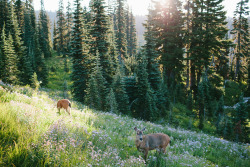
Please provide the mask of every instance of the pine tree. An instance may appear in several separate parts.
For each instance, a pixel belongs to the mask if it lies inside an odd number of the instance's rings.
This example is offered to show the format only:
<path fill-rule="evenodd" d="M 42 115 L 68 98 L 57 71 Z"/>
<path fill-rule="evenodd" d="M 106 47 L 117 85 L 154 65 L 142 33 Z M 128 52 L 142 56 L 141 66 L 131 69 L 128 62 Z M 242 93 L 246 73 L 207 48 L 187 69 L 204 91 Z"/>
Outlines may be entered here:
<path fill-rule="evenodd" d="M 52 45 L 50 31 L 50 21 L 48 16 L 44 8 L 44 5 L 43 0 L 41 0 L 41 10 L 39 14 L 38 30 L 39 36 L 39 40 L 40 46 L 45 58 L 51 57 L 52 54 L 51 53 Z"/>
<path fill-rule="evenodd" d="M 103 71 L 102 72 L 103 76 L 108 83 L 109 84 L 111 84 L 113 75 L 114 75 L 114 69 L 112 61 L 114 59 L 110 56 L 114 56 L 109 53 L 110 49 L 110 45 L 108 37 L 109 37 L 109 32 L 108 17 L 105 13 L 105 9 L 104 2 L 103 0 L 93 0 L 91 8 L 92 8 L 93 16 L 92 21 L 93 25 L 91 26 L 90 35 L 91 35 L 93 39 L 90 43 L 90 53 L 95 56 L 96 56 L 97 50 L 99 55 L 100 61 L 100 67 L 101 67 Z"/>
<path fill-rule="evenodd" d="M 136 33 L 135 20 L 134 16 L 132 12 L 132 11 L 130 12 L 129 21 L 130 30 L 129 33 L 129 38 L 128 53 L 130 56 L 135 55 L 136 55 L 137 51 L 137 37 Z"/>
<path fill-rule="evenodd" d="M 152 90 L 148 81 L 148 74 L 146 70 L 147 62 L 145 56 L 140 53 L 138 53 L 138 57 L 137 59 L 138 63 L 137 74 L 136 82 L 138 90 L 137 98 L 136 103 L 136 112 L 137 116 L 145 120 L 153 120 L 156 118 L 157 110 L 155 100 L 156 102 L 156 98 L 154 95 L 153 90 Z"/>
<path fill-rule="evenodd" d="M 163 66 L 163 78 L 165 82 L 169 86 L 173 81 L 176 82 L 182 81 L 181 80 L 180 72 L 183 70 L 183 42 L 182 35 L 183 37 L 183 22 L 181 8 L 181 4 L 179 0 L 169 0 L 164 3 L 164 5 L 157 3 L 155 5 L 155 10 L 157 13 L 156 17 L 152 19 L 154 19 L 155 29 L 158 30 L 156 36 L 157 40 L 156 45 L 160 54 L 160 62 Z"/>
<path fill-rule="evenodd" d="M 18 61 L 18 58 L 15 52 L 15 48 L 14 50 L 12 35 L 10 33 L 6 39 L 5 29 L 5 25 L 4 25 L 2 30 L 1 39 L 1 59 L 3 60 L 2 65 L 3 65 L 1 68 L 2 72 L 1 76 L 4 83 L 5 82 L 11 84 L 18 84 L 19 82 L 18 77 L 18 73 L 19 73 L 17 65 Z"/>
<path fill-rule="evenodd" d="M 238 142 L 249 142 L 249 135 L 248 119 L 247 107 L 245 103 L 244 102 L 243 97 L 243 93 L 240 97 L 240 101 L 238 106 L 233 114 L 234 131 L 236 136 L 235 135 L 235 140 Z"/>
<path fill-rule="evenodd" d="M 110 112 L 118 114 L 118 105 L 116 101 L 115 95 L 113 89 L 111 88 L 107 97 L 108 108 L 107 111 L 111 111 Z"/>
<path fill-rule="evenodd" d="M 91 108 L 100 110 L 101 108 L 101 103 L 98 103 L 101 101 L 98 90 L 98 86 L 96 81 L 94 77 L 96 77 L 93 75 L 95 74 L 91 75 L 88 81 L 86 91 L 85 100 L 85 104 L 89 106 Z"/>
<path fill-rule="evenodd" d="M 136 55 L 137 49 L 137 40 L 135 24 L 135 19 L 133 15 L 132 11 L 129 11 L 129 7 L 125 12 L 126 12 L 126 33 L 127 49 L 127 53 L 129 57 Z"/>
<path fill-rule="evenodd" d="M 227 32 L 225 19 L 226 19 L 222 4 L 222 0 L 212 0 L 208 1 L 200 0 L 193 1 L 192 10 L 193 13 L 191 38 L 190 43 L 190 49 L 187 51 L 191 53 L 190 59 L 191 67 L 191 84 L 190 86 L 196 96 L 197 90 L 197 85 L 200 81 L 202 74 L 202 69 L 208 70 L 211 63 L 213 57 L 219 57 L 221 53 L 221 48 L 224 48 L 224 37 Z"/>
<path fill-rule="evenodd" d="M 8 0 L 1 0 L 0 3 L 0 31 L 1 33 L 3 29 L 3 25 L 6 24 L 6 23 L 9 17 L 10 13 L 9 14 L 9 9 Z M 8 31 L 8 27 L 5 27 L 5 32 L 7 28 Z M 6 26 L 8 25 L 4 25 Z"/>
<path fill-rule="evenodd" d="M 234 34 L 235 34 L 236 46 L 235 50 L 236 62 L 236 66 L 234 79 L 238 81 L 239 82 L 244 79 L 244 75 L 243 77 L 244 72 L 244 68 L 242 62 L 244 62 L 249 55 L 249 24 L 247 16 L 249 15 L 249 9 L 248 4 L 249 0 L 240 0 L 237 4 L 236 11 L 235 9 L 234 16 L 234 22 L 233 24 L 234 28 L 231 33 Z M 247 68 L 246 66 L 245 70 Z"/>
<path fill-rule="evenodd" d="M 16 55 L 17 53 L 18 61 L 18 69 L 19 73 L 18 78 L 22 85 L 31 84 L 31 80 L 33 73 L 33 71 L 31 65 L 31 60 L 28 56 L 27 53 L 26 48 L 24 45 L 24 43 L 21 37 L 21 31 L 19 27 L 17 17 L 15 13 L 14 14 L 14 9 L 12 4 L 10 4 L 10 14 L 11 14 L 8 22 L 7 23 L 9 24 L 10 30 L 9 30 L 13 38 L 13 43 L 15 50 Z"/>
<path fill-rule="evenodd" d="M 24 32 L 24 2 L 23 4 L 22 0 L 16 0 L 15 5 L 14 3 L 15 9 L 15 13 L 17 17 L 17 21 L 19 26 L 22 33 Z"/>
<path fill-rule="evenodd" d="M 224 97 L 222 96 L 219 101 L 218 103 L 218 107 L 216 113 L 216 119 L 215 123 L 216 129 L 217 134 L 222 134 L 222 128 L 221 123 L 224 117 L 225 117 L 224 102 Z"/>
<path fill-rule="evenodd" d="M 116 36 L 116 41 L 118 53 L 118 58 L 120 65 L 127 57 L 127 49 L 126 32 L 126 26 L 125 17 L 124 4 L 124 0 L 117 0 L 117 12 L 114 20 L 117 28 L 115 28 Z"/>
<path fill-rule="evenodd" d="M 118 105 L 118 109 L 122 114 L 131 115 L 129 107 L 129 98 L 126 91 L 125 86 L 124 77 L 123 79 L 124 74 L 123 70 L 118 67 L 117 71 L 116 72 L 116 76 L 115 74 L 114 79 L 112 85 L 112 86 L 115 96 L 116 101 Z"/>
<path fill-rule="evenodd" d="M 72 35 L 73 22 L 73 18 L 71 6 L 71 4 L 68 0 L 68 4 L 66 8 L 66 33 L 65 37 L 66 45 L 66 51 L 68 55 L 70 55 L 71 49 L 71 41 L 72 37 L 71 33 Z"/>
<path fill-rule="evenodd" d="M 204 125 L 205 109 L 205 98 L 204 89 L 204 85 L 203 87 L 204 82 L 200 82 L 202 83 L 199 83 L 198 88 L 198 99 L 197 97 L 198 101 L 199 111 L 198 115 L 199 121 L 199 129 L 203 129 Z"/>
<path fill-rule="evenodd" d="M 87 104 L 89 104 L 89 102 L 91 102 L 90 105 L 93 106 L 94 106 L 94 108 L 98 110 L 107 111 L 108 106 L 107 97 L 108 91 L 106 87 L 107 84 L 105 79 L 102 74 L 102 70 L 100 64 L 99 54 L 97 52 L 97 56 L 96 65 L 92 73 L 91 74 L 90 82 L 89 82 L 86 93 L 87 93 L 87 95 L 85 101 L 88 102 Z M 95 84 L 92 87 L 91 83 Z M 92 94 L 95 93 L 97 94 Z M 97 101 L 92 101 L 95 100 Z"/>
<path fill-rule="evenodd" d="M 153 21 L 153 16 L 154 14 L 152 10 L 149 10 L 149 13 L 148 18 L 146 24 L 144 24 L 146 30 L 144 34 L 145 40 L 146 41 L 144 47 L 143 45 L 143 50 L 148 63 L 147 66 L 147 70 L 149 77 L 148 76 L 149 80 L 151 86 L 154 91 L 158 92 L 160 88 L 160 84 L 162 79 L 161 76 L 160 69 L 159 71 L 160 66 L 158 61 L 157 59 L 159 56 L 158 52 L 156 50 L 156 37 L 155 35 L 156 33 L 153 26 L 154 26 Z"/>
<path fill-rule="evenodd" d="M 144 24 L 144 26 L 146 30 L 144 34 L 145 40 L 146 41 L 144 46 L 143 47 L 143 54 L 144 54 L 146 58 L 148 63 L 147 64 L 148 80 L 152 89 L 153 89 L 157 98 L 157 106 L 160 112 L 162 112 L 162 116 L 163 114 L 166 109 L 170 105 L 166 104 L 168 103 L 167 97 L 165 97 L 164 92 L 161 75 L 159 62 L 157 60 L 159 56 L 158 52 L 156 50 L 156 35 L 155 37 L 156 32 L 154 28 L 153 19 L 155 15 L 154 11 L 151 9 L 149 9 L 149 13 L 148 18 L 146 24 Z"/>
<path fill-rule="evenodd" d="M 82 10 L 80 2 L 80 0 L 75 0 L 74 3 L 74 9 L 75 7 L 74 16 L 74 25 L 72 35 L 72 49 L 73 65 L 72 77 L 73 85 L 72 84 L 74 98 L 79 101 L 83 103 L 85 96 L 85 91 L 87 87 L 88 73 L 89 75 L 88 64 L 88 59 L 87 61 L 88 55 L 88 47 L 86 43 L 85 44 L 86 35 L 87 37 L 86 31 L 84 28 L 84 24 L 82 18 Z"/>
<path fill-rule="evenodd" d="M 40 48 L 40 44 L 38 40 L 39 40 L 38 36 L 35 32 L 34 37 L 34 48 L 35 46 L 34 53 L 34 72 L 36 72 L 38 80 L 39 81 L 41 86 L 46 86 L 48 83 L 48 69 L 46 65 L 44 55 Z"/>
<path fill-rule="evenodd" d="M 32 80 L 31 87 L 35 89 L 36 92 L 39 88 L 40 86 L 40 84 L 38 80 L 37 75 L 35 72 L 32 77 Z"/>
<path fill-rule="evenodd" d="M 54 24 L 53 29 L 53 50 L 57 50 L 58 48 L 57 49 L 58 45 L 58 39 L 57 35 L 58 37 L 57 32 L 56 23 L 54 20 L 54 22 L 53 26 Z"/>
<path fill-rule="evenodd" d="M 58 43 L 57 47 L 57 51 L 60 56 L 61 54 L 65 56 L 66 51 L 67 47 L 66 40 L 65 41 L 66 30 L 67 26 L 66 28 L 66 21 L 64 13 L 64 9 L 63 0 L 60 0 L 59 3 L 59 8 L 57 12 L 57 30 L 56 28 L 57 36 L 57 43 Z"/>

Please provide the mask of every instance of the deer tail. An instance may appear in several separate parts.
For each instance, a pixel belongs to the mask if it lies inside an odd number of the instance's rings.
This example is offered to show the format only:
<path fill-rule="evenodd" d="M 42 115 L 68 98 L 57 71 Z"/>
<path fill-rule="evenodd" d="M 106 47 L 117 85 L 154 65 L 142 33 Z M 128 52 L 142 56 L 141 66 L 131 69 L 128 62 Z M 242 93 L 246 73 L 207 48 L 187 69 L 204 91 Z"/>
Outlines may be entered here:
<path fill-rule="evenodd" d="M 71 103 L 69 103 L 69 107 L 71 108 Z"/>

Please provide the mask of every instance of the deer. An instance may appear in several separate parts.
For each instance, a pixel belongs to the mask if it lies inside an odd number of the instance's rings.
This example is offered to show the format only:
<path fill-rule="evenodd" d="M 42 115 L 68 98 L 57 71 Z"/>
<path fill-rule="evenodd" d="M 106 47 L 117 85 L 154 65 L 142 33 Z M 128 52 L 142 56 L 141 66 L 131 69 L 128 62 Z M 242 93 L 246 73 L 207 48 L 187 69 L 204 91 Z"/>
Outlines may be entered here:
<path fill-rule="evenodd" d="M 141 130 L 136 127 L 134 129 L 136 132 L 136 136 L 135 143 L 138 151 L 144 153 L 144 160 L 146 161 L 149 149 L 150 150 L 159 149 L 159 152 L 163 151 L 161 152 L 165 153 L 166 152 L 166 148 L 171 142 L 170 137 L 167 135 L 162 133 L 158 133 L 143 135 L 143 131 L 146 129 L 144 128 Z"/>
<path fill-rule="evenodd" d="M 71 105 L 70 101 L 67 99 L 61 99 L 63 100 L 59 100 L 57 103 L 57 108 L 60 115 L 60 109 L 63 108 L 67 111 L 70 116 L 70 111 Z"/>

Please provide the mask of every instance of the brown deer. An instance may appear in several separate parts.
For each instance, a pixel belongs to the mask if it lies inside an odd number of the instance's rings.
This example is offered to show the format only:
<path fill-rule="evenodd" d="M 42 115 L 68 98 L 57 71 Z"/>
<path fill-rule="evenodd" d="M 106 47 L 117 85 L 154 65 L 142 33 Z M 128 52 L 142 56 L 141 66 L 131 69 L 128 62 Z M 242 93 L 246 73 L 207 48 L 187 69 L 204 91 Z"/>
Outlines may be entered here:
<path fill-rule="evenodd" d="M 159 149 L 160 152 L 161 150 L 164 154 L 166 151 L 166 147 L 169 145 L 171 141 L 169 136 L 165 134 L 161 133 L 147 134 L 149 135 L 143 135 L 143 130 L 144 132 L 145 128 L 141 130 L 137 129 L 137 127 L 134 128 L 134 129 L 136 132 L 136 138 L 135 143 L 138 151 L 144 153 L 144 157 L 145 161 L 146 161 L 149 149 L 150 150 Z"/>
<path fill-rule="evenodd" d="M 57 103 L 57 108 L 59 113 L 60 113 L 60 109 L 63 108 L 67 111 L 70 116 L 70 111 L 71 105 L 70 101 L 67 99 L 61 99 L 63 100 L 59 100 Z"/>

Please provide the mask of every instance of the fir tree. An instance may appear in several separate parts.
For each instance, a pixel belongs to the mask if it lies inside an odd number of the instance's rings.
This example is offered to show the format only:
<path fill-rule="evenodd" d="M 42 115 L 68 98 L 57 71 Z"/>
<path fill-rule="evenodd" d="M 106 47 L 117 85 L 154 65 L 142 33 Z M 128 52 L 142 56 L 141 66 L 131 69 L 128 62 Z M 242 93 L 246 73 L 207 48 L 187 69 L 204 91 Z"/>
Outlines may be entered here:
<path fill-rule="evenodd" d="M 35 32 L 34 41 L 34 45 L 35 49 L 34 50 L 34 71 L 36 72 L 39 83 L 40 81 L 41 86 L 46 86 L 48 83 L 48 71 L 45 61 L 44 55 L 40 48 L 40 44 L 38 40 L 39 40 L 38 36 Z"/>
<path fill-rule="evenodd" d="M 98 90 L 98 86 L 96 81 L 94 77 L 95 77 L 94 74 L 92 74 L 89 79 L 87 85 L 85 99 L 85 104 L 89 106 L 90 108 L 97 109 L 101 109 L 101 103 L 98 103 L 101 101 Z"/>
<path fill-rule="evenodd" d="M 14 3 L 15 9 L 15 13 L 17 17 L 17 21 L 19 26 L 22 33 L 24 32 L 24 2 L 23 4 L 22 0 L 16 0 L 15 5 Z"/>
<path fill-rule="evenodd" d="M 18 61 L 18 66 L 19 75 L 18 77 L 22 85 L 31 84 L 31 80 L 33 73 L 33 71 L 31 65 L 31 60 L 28 56 L 27 54 L 26 47 L 24 47 L 24 43 L 21 37 L 21 31 L 19 27 L 17 18 L 14 12 L 13 5 L 10 4 L 10 16 L 8 24 L 11 29 L 9 30 L 12 35 L 13 39 L 13 43 L 15 50 L 16 55 L 17 53 Z"/>
<path fill-rule="evenodd" d="M 36 18 L 34 8 L 32 5 L 32 1 L 26 1 L 25 5 L 24 16 L 24 31 L 23 36 L 24 44 L 27 49 L 26 50 L 28 58 L 31 64 L 32 71 L 34 72 L 36 68 L 35 65 L 35 49 L 36 51 L 35 40 L 36 40 L 35 37 L 37 37 L 37 32 Z"/>
<path fill-rule="evenodd" d="M 237 3 L 237 5 L 236 9 L 234 13 L 234 22 L 233 24 L 234 28 L 231 33 L 234 34 L 235 34 L 236 46 L 235 51 L 236 55 L 236 63 L 235 74 L 234 79 L 238 81 L 239 82 L 245 78 L 243 76 L 244 72 L 244 68 L 242 62 L 245 62 L 242 60 L 246 60 L 246 59 L 249 55 L 249 24 L 247 16 L 249 15 L 249 9 L 248 4 L 249 0 L 239 0 L 241 1 Z M 245 70 L 247 68 L 246 66 Z"/>
<path fill-rule="evenodd" d="M 202 75 L 202 70 L 205 68 L 207 71 L 213 57 L 219 57 L 221 52 L 219 52 L 224 46 L 223 40 L 227 32 L 225 18 L 226 20 L 225 14 L 227 14 L 223 11 L 222 0 L 213 0 L 207 1 L 201 0 L 193 1 L 192 10 L 193 13 L 191 38 L 190 43 L 190 49 L 187 51 L 191 53 L 190 59 L 191 61 L 191 84 L 191 88 L 194 92 L 195 96 L 197 92 L 197 83 L 199 83 Z"/>
<path fill-rule="evenodd" d="M 157 13 L 156 17 L 152 19 L 154 19 L 155 29 L 158 30 L 156 36 L 157 40 L 156 42 L 158 50 L 160 53 L 160 62 L 163 66 L 163 78 L 165 82 L 169 86 L 173 81 L 177 82 L 181 81 L 180 73 L 183 68 L 183 40 L 182 38 L 183 34 L 183 22 L 181 8 L 181 4 L 179 0 L 168 0 L 164 5 L 160 4 L 156 4 L 155 9 Z"/>
<path fill-rule="evenodd" d="M 122 69 L 118 68 L 114 77 L 114 78 L 112 86 L 115 96 L 116 101 L 118 105 L 118 109 L 122 114 L 131 115 L 129 107 L 129 98 L 126 91 L 125 86 L 125 84 L 123 76 L 124 76 L 123 73 L 124 73 Z"/>
<path fill-rule="evenodd" d="M 234 118 L 233 116 L 234 129 L 235 135 L 235 139 L 238 143 L 240 141 L 243 142 L 249 142 L 249 130 L 248 123 L 247 119 L 248 119 L 247 107 L 245 103 L 244 102 L 243 97 L 243 93 L 240 97 L 240 101 L 234 113 L 233 114 Z"/>
<path fill-rule="evenodd" d="M 1 0 L 0 3 L 0 31 L 1 33 L 3 29 L 3 25 L 6 24 L 7 21 L 9 17 L 10 13 L 9 12 L 8 0 Z M 4 28 L 8 30 L 8 27 L 6 27 Z M 6 26 L 8 25 L 4 25 Z"/>
<path fill-rule="evenodd" d="M 136 82 L 138 90 L 136 105 L 136 113 L 138 116 L 139 117 L 145 120 L 154 120 L 156 116 L 157 110 L 155 101 L 156 99 L 156 97 L 155 97 L 148 81 L 148 74 L 146 70 L 147 62 L 145 56 L 140 53 L 138 53 L 138 62 L 137 75 Z"/>
<path fill-rule="evenodd" d="M 57 50 L 58 44 L 58 40 L 57 42 L 58 38 L 57 35 L 58 37 L 57 32 L 56 23 L 54 20 L 54 23 L 53 26 L 54 24 L 53 29 L 53 50 Z"/>
<path fill-rule="evenodd" d="M 57 24 L 57 30 L 56 28 L 57 36 L 57 51 L 60 56 L 61 54 L 65 56 L 67 44 L 66 43 L 65 37 L 66 33 L 66 21 L 64 13 L 64 9 L 63 0 L 60 0 L 59 3 L 59 8 L 57 12 L 57 19 L 58 17 Z"/>
<path fill-rule="evenodd" d="M 108 37 L 109 29 L 108 21 L 108 17 L 105 13 L 104 1 L 102 0 L 93 0 L 91 8 L 92 8 L 93 16 L 92 21 L 93 25 L 91 26 L 90 35 L 92 35 L 93 39 L 90 43 L 90 52 L 91 54 L 96 56 L 97 50 L 99 55 L 100 61 L 100 66 L 102 69 L 103 76 L 109 84 L 111 84 L 113 75 L 114 75 L 114 70 L 111 56 L 115 56 L 109 53 L 110 49 L 110 45 Z"/>
<path fill-rule="evenodd" d="M 66 8 L 66 33 L 65 37 L 66 45 L 66 51 L 68 55 L 70 55 L 71 49 L 71 43 L 70 45 L 72 37 L 71 33 L 72 35 L 73 22 L 73 18 L 71 6 L 71 4 L 68 0 L 68 4 Z"/>
<path fill-rule="evenodd" d="M 118 58 L 120 65 L 127 57 L 127 49 L 126 32 L 125 33 L 126 29 L 125 15 L 124 6 L 124 0 L 117 0 L 117 12 L 114 20 L 117 28 L 115 28 L 116 36 L 116 41 L 118 53 Z"/>
<path fill-rule="evenodd" d="M 86 34 L 87 36 L 86 31 L 84 28 L 84 26 L 82 18 L 82 10 L 80 2 L 80 0 L 75 0 L 74 3 L 74 9 L 75 7 L 74 16 L 74 25 L 72 35 L 72 47 L 73 67 L 72 76 L 73 86 L 72 84 L 74 98 L 79 101 L 83 103 L 85 96 L 85 91 L 87 86 L 86 83 L 88 79 L 88 71 L 89 73 L 88 66 L 88 59 L 87 61 L 88 55 L 88 50 L 86 42 L 85 44 Z"/>
<path fill-rule="evenodd" d="M 118 105 L 116 101 L 115 95 L 113 89 L 111 88 L 107 97 L 108 109 L 107 110 L 113 113 L 119 114 L 118 113 Z"/>
<path fill-rule="evenodd" d="M 87 104 L 93 105 L 95 109 L 99 110 L 106 111 L 108 106 L 107 97 L 108 91 L 106 87 L 107 84 L 105 79 L 102 74 L 102 70 L 100 66 L 100 60 L 97 52 L 97 56 L 96 65 L 91 75 L 90 81 L 88 85 L 86 93 L 87 93 L 87 95 L 85 101 L 88 102 Z M 92 83 L 95 85 L 90 85 Z M 95 93 L 97 94 L 92 94 Z M 95 100 L 97 101 L 92 101 Z M 90 102 L 92 103 L 89 103 Z"/>
<path fill-rule="evenodd" d="M 51 57 L 51 53 L 52 45 L 50 31 L 50 21 L 48 16 L 44 8 L 44 5 L 43 0 L 41 0 L 41 9 L 39 15 L 38 31 L 39 35 L 39 40 L 40 46 L 45 58 Z"/>
<path fill-rule="evenodd" d="M 6 39 L 5 29 L 5 25 L 4 25 L 2 30 L 1 39 L 1 59 L 4 61 L 0 64 L 4 65 L 1 68 L 3 73 L 1 75 L 3 82 L 5 82 L 11 84 L 17 84 L 19 83 L 18 76 L 19 73 L 17 65 L 18 61 L 18 58 L 15 52 L 15 48 L 14 50 L 12 35 L 10 33 Z"/>

